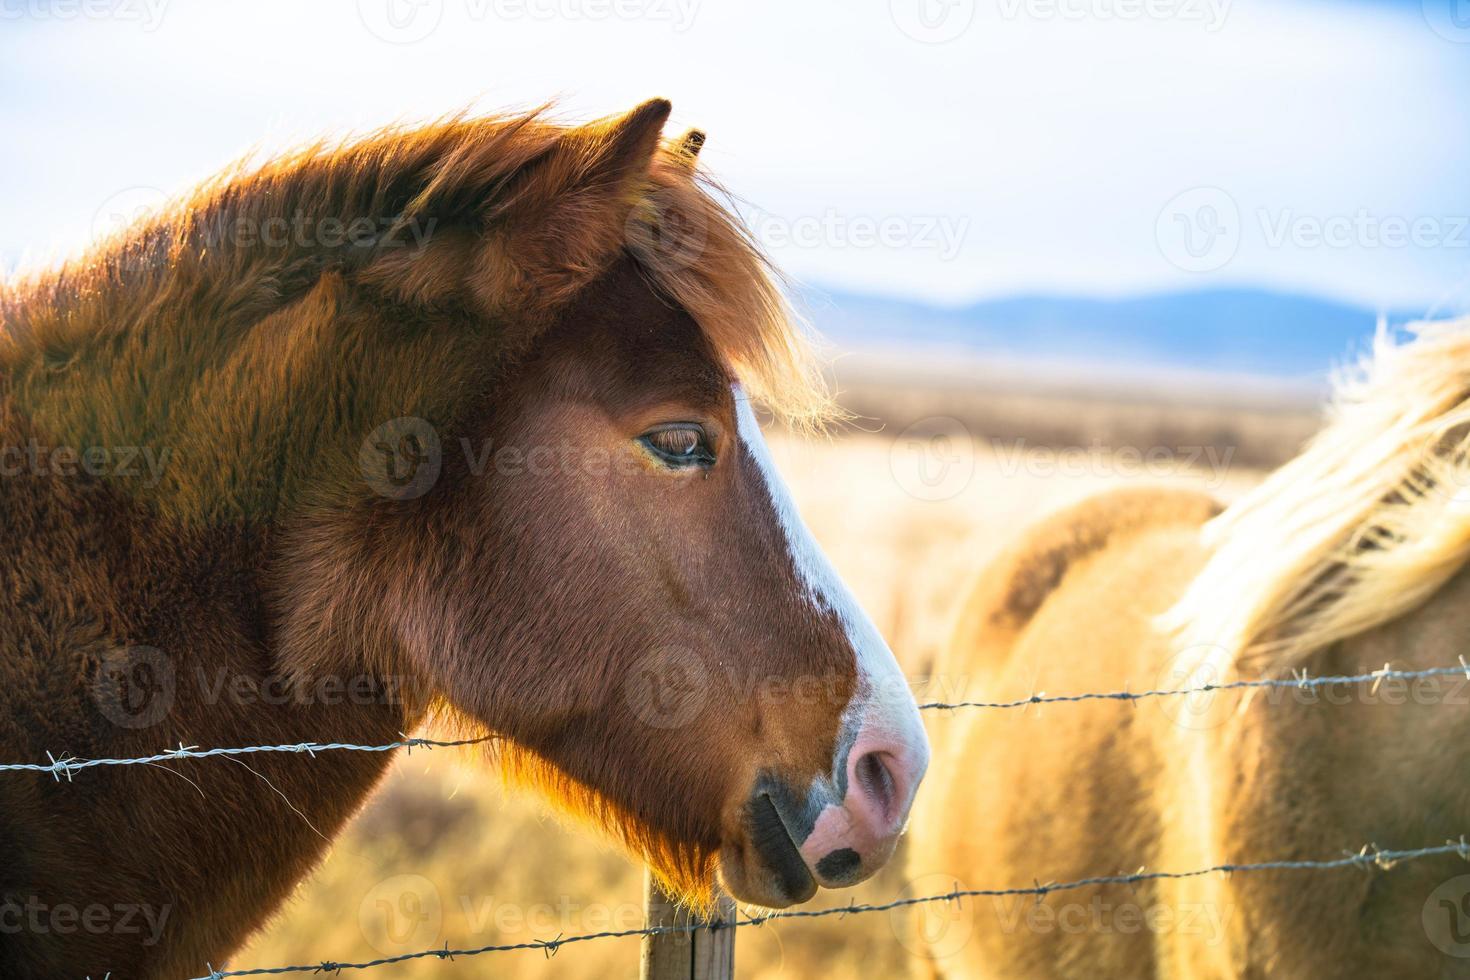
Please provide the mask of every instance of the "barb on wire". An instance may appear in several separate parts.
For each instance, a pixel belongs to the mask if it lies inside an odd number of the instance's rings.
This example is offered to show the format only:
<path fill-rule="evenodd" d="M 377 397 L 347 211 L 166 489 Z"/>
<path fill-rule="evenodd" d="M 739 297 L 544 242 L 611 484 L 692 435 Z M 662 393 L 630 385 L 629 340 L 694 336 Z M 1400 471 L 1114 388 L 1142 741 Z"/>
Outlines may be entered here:
<path fill-rule="evenodd" d="M 429 957 L 443 958 L 536 949 L 549 956 L 565 945 L 604 939 L 627 938 L 755 926 L 782 919 L 808 919 L 887 911 L 936 902 L 958 903 L 962 898 L 1032 896 L 1040 900 L 1049 894 L 1099 885 L 1130 885 L 1162 879 L 1184 879 L 1216 874 L 1269 871 L 1327 871 L 1348 868 L 1387 870 L 1399 862 L 1453 854 L 1470 861 L 1470 847 L 1463 836 L 1458 840 L 1435 846 L 1403 850 L 1382 850 L 1371 844 L 1339 858 L 1322 860 L 1281 860 L 1256 863 L 1230 863 L 1184 872 L 1149 872 L 1143 869 L 1128 875 L 1097 876 L 1059 883 L 1035 883 L 1030 887 L 987 889 L 954 889 L 950 893 L 905 898 L 879 904 L 857 904 L 813 910 L 787 910 L 741 918 L 731 923 L 688 923 L 558 937 L 554 939 L 456 949 L 442 947 L 360 962 L 323 961 L 311 964 L 237 970 L 217 970 L 210 966 L 208 973 L 193 980 L 221 980 L 238 977 L 360 970 Z"/>
<path fill-rule="evenodd" d="M 1385 667 L 1365 674 L 1312 677 L 1301 674 L 1292 678 L 1244 680 L 1204 684 L 1196 687 L 1175 689 L 1159 689 L 1131 692 L 1126 690 L 1065 695 L 1051 695 L 1040 693 L 1009 701 L 987 702 L 983 701 L 929 702 L 919 704 L 920 710 L 951 710 L 961 708 L 1012 709 L 1038 704 L 1077 702 L 1096 700 L 1138 701 L 1149 698 L 1174 697 L 1253 688 L 1287 688 L 1308 689 L 1339 684 L 1372 684 L 1374 694 L 1383 680 L 1410 680 L 1443 676 L 1460 675 L 1470 679 L 1470 668 L 1462 659 L 1461 664 L 1453 667 L 1440 667 L 1417 670 L 1392 670 Z"/>
<path fill-rule="evenodd" d="M 58 782 L 64 775 L 69 782 L 75 773 L 89 768 L 106 766 L 150 765 L 168 761 L 261 753 L 304 753 L 314 757 L 319 752 L 341 751 L 384 752 L 400 749 L 451 747 L 474 744 L 491 740 L 493 735 L 449 741 L 406 737 L 401 741 L 380 745 L 308 742 L 288 744 L 206 749 L 181 744 L 176 748 L 145 757 L 80 759 L 65 756 L 58 758 L 48 751 L 49 763 L 18 763 L 0 764 L 0 771 L 29 771 L 51 774 Z"/>

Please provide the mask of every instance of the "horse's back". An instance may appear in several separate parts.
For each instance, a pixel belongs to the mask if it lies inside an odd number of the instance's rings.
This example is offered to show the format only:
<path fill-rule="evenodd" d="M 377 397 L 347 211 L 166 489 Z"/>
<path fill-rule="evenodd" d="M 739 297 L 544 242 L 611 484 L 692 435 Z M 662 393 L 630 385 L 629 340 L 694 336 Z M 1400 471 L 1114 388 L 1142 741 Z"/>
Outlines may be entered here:
<path fill-rule="evenodd" d="M 1093 496 L 1048 516 L 1027 529 L 982 570 L 963 602 L 938 666 L 941 672 L 986 674 L 1005 665 L 1019 635 L 1070 576 L 1100 554 L 1139 537 L 1182 530 L 1189 534 L 1220 511 L 1220 506 L 1212 497 L 1196 492 L 1151 487 L 1122 489 Z"/>
<path fill-rule="evenodd" d="M 1162 816 L 1151 805 L 1167 765 L 1153 736 L 1157 710 L 1117 699 L 1003 709 L 965 708 L 933 720 L 937 763 L 916 826 L 911 870 L 934 892 L 945 878 L 969 888 L 1018 887 L 1117 872 L 1119 859 L 1154 865 L 1159 855 Z M 1220 508 L 1206 495 L 1165 489 L 1127 489 L 1093 497 L 1037 523 L 982 572 L 967 598 L 935 677 L 941 691 L 989 701 L 1153 686 L 1169 668 L 1169 643 L 1153 623 L 1179 596 L 1205 559 L 1198 528 Z M 960 976 L 1053 976 L 1110 975 L 1097 956 L 1133 966 L 1116 975 L 1148 975 L 1154 957 L 1149 930 L 1109 929 L 1101 949 L 1070 933 L 1121 906 L 1147 907 L 1130 888 L 1097 888 L 1053 895 L 1038 905 L 1032 897 L 980 898 L 931 945 L 938 970 Z"/>
<path fill-rule="evenodd" d="M 916 817 L 910 864 L 916 892 L 1024 887 L 1137 871 L 1186 872 L 1223 864 L 1331 858 L 1360 847 L 1411 848 L 1457 838 L 1466 824 L 1464 699 L 1470 680 L 1436 677 L 1417 684 L 1220 693 L 1200 699 L 1093 700 L 1005 709 L 964 709 L 932 719 L 936 764 Z M 1450 856 L 1369 871 L 1212 875 L 1052 892 L 1039 903 L 1027 896 L 967 899 L 964 907 L 923 909 L 935 970 L 949 978 L 1046 977 L 1470 976 L 1459 898 L 1470 890 L 1463 861 Z M 1217 678 L 1190 673 L 1203 662 L 1160 629 L 1155 618 L 1178 599 L 1207 558 L 1198 529 L 1214 508 L 1199 496 L 1116 494 L 1079 505 L 1038 525 L 981 577 L 944 659 L 940 680 L 976 699 L 1003 701 L 1031 696 L 1168 688 Z M 1408 671 L 1452 663 L 1466 652 L 1470 578 L 1468 569 L 1408 615 L 1317 652 L 1313 676 L 1357 674 L 1389 662 Z"/>

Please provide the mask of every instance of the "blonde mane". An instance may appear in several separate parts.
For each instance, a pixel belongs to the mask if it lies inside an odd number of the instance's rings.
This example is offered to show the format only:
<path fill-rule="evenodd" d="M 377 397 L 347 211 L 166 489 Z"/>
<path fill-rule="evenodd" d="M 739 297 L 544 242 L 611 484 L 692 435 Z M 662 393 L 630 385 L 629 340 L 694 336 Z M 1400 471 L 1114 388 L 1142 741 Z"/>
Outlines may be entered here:
<path fill-rule="evenodd" d="M 1189 645 L 1226 650 L 1237 667 L 1275 674 L 1303 664 L 1316 651 L 1400 616 L 1423 603 L 1470 560 L 1470 319 L 1415 324 L 1401 343 L 1380 328 L 1371 355 L 1337 383 L 1328 423 L 1303 452 L 1206 526 L 1203 537 L 1214 553 L 1178 604 L 1163 619 Z"/>

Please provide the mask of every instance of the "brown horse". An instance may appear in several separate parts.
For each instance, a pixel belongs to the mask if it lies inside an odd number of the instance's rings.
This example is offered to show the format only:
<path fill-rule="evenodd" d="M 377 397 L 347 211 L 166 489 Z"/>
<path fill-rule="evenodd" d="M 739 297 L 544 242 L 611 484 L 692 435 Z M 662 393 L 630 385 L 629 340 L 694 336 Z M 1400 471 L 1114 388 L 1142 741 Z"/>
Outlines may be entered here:
<path fill-rule="evenodd" d="M 938 670 L 991 699 L 1129 689 L 1184 689 L 1238 678 L 1360 675 L 1380 669 L 1425 670 L 1464 662 L 1470 608 L 1470 322 L 1427 326 L 1408 344 L 1382 345 L 1360 381 L 1343 390 L 1336 417 L 1303 454 L 1225 512 L 1203 495 L 1134 489 L 1087 501 L 1029 531 L 980 576 Z M 1470 833 L 1466 676 L 1435 676 L 1381 683 L 1277 688 L 957 713 L 934 723 L 944 783 L 931 789 L 917 818 L 911 869 L 924 890 L 1021 887 L 1136 871 L 1184 872 L 1230 863 L 1335 859 L 1370 844 L 1387 850 L 1433 847 Z M 923 924 L 934 972 L 951 977 L 1470 977 L 1470 879 L 1465 862 L 1450 854 L 1361 870 L 1251 872 L 1082 888 L 1032 897 L 974 898 L 924 914 Z"/>
<path fill-rule="evenodd" d="M 655 100 L 616 120 L 565 128 L 537 114 L 392 131 L 228 174 L 77 261 L 6 289 L 0 338 L 0 506 L 7 543 L 0 565 L 0 761 L 139 756 L 174 746 L 224 747 L 322 741 L 393 743 L 439 706 L 494 736 L 502 764 L 624 843 L 692 903 L 710 900 L 715 881 L 745 902 L 782 907 L 867 877 L 889 858 L 928 760 L 924 729 L 890 651 L 819 553 L 771 467 L 750 398 L 800 421 L 825 410 L 805 342 L 753 246 L 697 175 L 698 134 L 662 143 L 668 103 Z M 68 780 L 12 771 L 0 780 L 0 976 L 176 977 L 219 963 L 279 904 L 367 796 L 390 760 L 385 753 L 342 752 L 328 757 L 273 755 L 84 770 Z"/>

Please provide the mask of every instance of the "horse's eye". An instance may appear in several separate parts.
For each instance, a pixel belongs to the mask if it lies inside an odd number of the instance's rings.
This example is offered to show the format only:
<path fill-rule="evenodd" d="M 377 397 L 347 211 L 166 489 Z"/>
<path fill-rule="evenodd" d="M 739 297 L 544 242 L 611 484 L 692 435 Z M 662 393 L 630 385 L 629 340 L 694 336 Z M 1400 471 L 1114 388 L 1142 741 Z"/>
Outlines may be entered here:
<path fill-rule="evenodd" d="M 696 423 L 675 423 L 652 429 L 639 437 L 639 441 L 666 465 L 677 468 L 692 466 L 708 466 L 714 463 L 715 457 L 704 429 Z"/>

